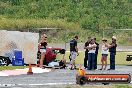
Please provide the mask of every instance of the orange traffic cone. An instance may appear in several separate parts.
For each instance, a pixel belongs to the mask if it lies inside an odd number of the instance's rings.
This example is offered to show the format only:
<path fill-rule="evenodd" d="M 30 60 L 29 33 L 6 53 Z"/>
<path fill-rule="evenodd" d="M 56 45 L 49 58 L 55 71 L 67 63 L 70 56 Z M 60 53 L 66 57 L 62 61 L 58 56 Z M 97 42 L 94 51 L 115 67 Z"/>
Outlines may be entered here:
<path fill-rule="evenodd" d="M 33 74 L 32 70 L 32 66 L 33 65 L 29 64 L 29 69 L 27 73 L 27 75 L 32 75 Z"/>
<path fill-rule="evenodd" d="M 80 64 L 79 71 L 79 75 L 81 76 L 85 76 L 86 72 L 85 73 L 84 67 L 83 69 L 81 65 Z"/>

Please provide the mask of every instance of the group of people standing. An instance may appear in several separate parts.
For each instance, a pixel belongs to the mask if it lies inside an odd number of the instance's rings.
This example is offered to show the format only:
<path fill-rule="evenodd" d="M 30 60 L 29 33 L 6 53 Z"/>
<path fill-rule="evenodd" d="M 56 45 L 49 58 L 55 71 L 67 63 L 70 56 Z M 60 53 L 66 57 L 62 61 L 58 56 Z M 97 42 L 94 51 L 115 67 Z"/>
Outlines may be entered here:
<path fill-rule="evenodd" d="M 85 69 L 89 70 L 93 70 L 97 69 L 97 60 L 99 48 L 99 44 L 96 42 L 96 38 L 94 38 L 88 37 L 88 39 L 86 43 L 85 44 L 84 49 L 86 49 L 85 53 L 84 64 Z M 110 51 L 110 68 L 107 70 L 115 70 L 115 62 L 116 48 L 117 46 L 116 41 L 116 37 L 114 36 L 112 38 L 112 42 L 110 44 L 106 41 L 108 40 L 104 38 L 102 40 L 102 48 L 101 55 L 102 53 L 101 62 L 102 64 L 100 69 L 98 70 L 106 70 L 107 66 L 107 57 Z M 75 69 L 76 68 L 75 61 L 77 55 L 79 55 L 77 45 L 78 36 L 75 36 L 70 42 L 70 51 L 71 65 L 71 69 Z"/>
<path fill-rule="evenodd" d="M 88 39 L 86 43 L 85 44 L 84 49 L 86 49 L 85 54 L 84 63 L 84 67 L 88 70 L 93 70 L 97 69 L 97 59 L 98 61 L 97 56 L 98 58 L 99 45 L 96 41 L 96 38 L 94 38 L 88 37 Z M 104 38 L 102 40 L 102 48 L 101 55 L 102 53 L 101 62 L 102 64 L 100 69 L 98 70 L 106 70 L 107 66 L 107 57 L 110 51 L 110 69 L 107 70 L 115 70 L 115 62 L 116 48 L 117 46 L 116 41 L 116 37 L 114 36 L 112 37 L 112 42 L 110 44 L 106 41 L 108 40 Z M 79 56 L 77 44 L 78 38 L 78 36 L 75 36 L 70 42 L 70 54 L 71 68 L 69 69 L 73 70 L 71 69 L 76 69 L 75 60 L 77 56 L 78 54 Z M 46 54 L 47 38 L 47 35 L 45 34 L 43 34 L 40 43 L 39 41 L 39 46 L 41 54 L 40 63 L 40 67 L 42 68 L 44 63 L 44 59 Z"/>

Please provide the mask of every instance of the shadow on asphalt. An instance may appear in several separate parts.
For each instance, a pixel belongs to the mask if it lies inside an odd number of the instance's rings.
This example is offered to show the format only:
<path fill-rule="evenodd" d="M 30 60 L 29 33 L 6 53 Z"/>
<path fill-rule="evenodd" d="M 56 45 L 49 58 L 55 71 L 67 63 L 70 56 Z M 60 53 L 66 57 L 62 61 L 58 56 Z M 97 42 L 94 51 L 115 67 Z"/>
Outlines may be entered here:
<path fill-rule="evenodd" d="M 128 66 L 132 66 L 132 64 L 130 65 L 125 65 Z"/>

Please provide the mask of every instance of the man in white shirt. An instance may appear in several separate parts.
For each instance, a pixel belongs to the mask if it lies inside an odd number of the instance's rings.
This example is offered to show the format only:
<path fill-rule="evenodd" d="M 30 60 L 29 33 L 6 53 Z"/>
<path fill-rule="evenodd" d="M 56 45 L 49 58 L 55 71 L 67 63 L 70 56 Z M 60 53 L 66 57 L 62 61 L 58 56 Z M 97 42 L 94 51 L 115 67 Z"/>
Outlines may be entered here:
<path fill-rule="evenodd" d="M 97 45 L 95 43 L 94 39 L 92 38 L 90 42 L 89 46 L 87 46 L 88 51 L 89 49 L 88 56 L 88 68 L 86 69 L 90 70 L 94 70 L 95 62 L 95 53 Z"/>

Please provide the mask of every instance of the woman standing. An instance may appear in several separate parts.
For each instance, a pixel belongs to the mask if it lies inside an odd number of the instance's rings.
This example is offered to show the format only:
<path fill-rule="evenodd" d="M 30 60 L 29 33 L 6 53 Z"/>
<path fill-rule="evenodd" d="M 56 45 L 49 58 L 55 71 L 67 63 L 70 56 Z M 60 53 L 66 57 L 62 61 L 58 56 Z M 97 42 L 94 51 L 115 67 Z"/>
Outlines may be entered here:
<path fill-rule="evenodd" d="M 46 52 L 47 40 L 47 35 L 45 34 L 43 34 L 41 39 L 39 43 L 39 46 L 41 54 L 40 63 L 40 67 L 43 68 L 43 63 L 45 58 Z"/>
<path fill-rule="evenodd" d="M 101 58 L 102 66 L 101 69 L 98 70 L 106 70 L 106 67 L 107 67 L 107 56 L 108 56 L 108 48 L 107 45 L 109 45 L 107 44 L 107 39 L 103 38 L 102 41 L 103 44 L 102 44 L 102 58 Z M 103 69 L 103 67 L 105 68 Z M 105 67 L 104 66 L 105 66 Z"/>

